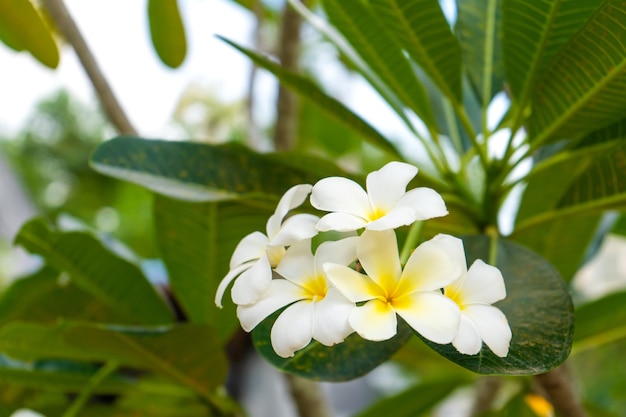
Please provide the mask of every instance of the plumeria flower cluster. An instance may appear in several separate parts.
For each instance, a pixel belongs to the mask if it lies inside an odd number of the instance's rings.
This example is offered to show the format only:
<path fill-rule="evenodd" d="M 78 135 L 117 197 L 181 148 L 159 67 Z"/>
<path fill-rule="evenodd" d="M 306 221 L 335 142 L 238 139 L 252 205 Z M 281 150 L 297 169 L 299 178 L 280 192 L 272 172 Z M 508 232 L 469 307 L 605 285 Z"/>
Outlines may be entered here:
<path fill-rule="evenodd" d="M 492 304 L 507 297 L 503 277 L 497 268 L 477 259 L 468 270 L 462 240 L 449 235 L 440 234 L 418 246 L 402 267 L 394 229 L 448 214 L 442 196 L 430 188 L 420 187 L 407 191 L 408 184 L 417 174 L 417 168 L 407 163 L 392 162 L 366 176 L 366 190 L 350 179 L 339 177 L 324 178 L 314 185 L 297 185 L 288 190 L 267 222 L 266 233 L 254 232 L 243 238 L 232 255 L 229 272 L 219 285 L 215 301 L 219 307 L 225 291 L 232 282 L 231 297 L 237 308 L 237 315 L 244 330 L 249 332 L 274 312 L 285 308 L 273 324 L 270 337 L 275 352 L 282 357 L 290 357 L 314 340 L 326 346 L 334 346 L 355 332 L 364 339 L 375 341 L 389 340 L 397 333 L 397 316 L 401 318 L 424 338 L 439 344 L 451 343 L 461 354 L 476 355 L 484 343 L 498 356 L 507 357 L 512 333 L 505 315 Z M 321 243 L 313 253 L 312 238 L 325 231 L 345 232 L 351 236 Z M 310 205 L 326 214 L 321 216 L 291 212 L 304 203 L 309 196 Z"/>

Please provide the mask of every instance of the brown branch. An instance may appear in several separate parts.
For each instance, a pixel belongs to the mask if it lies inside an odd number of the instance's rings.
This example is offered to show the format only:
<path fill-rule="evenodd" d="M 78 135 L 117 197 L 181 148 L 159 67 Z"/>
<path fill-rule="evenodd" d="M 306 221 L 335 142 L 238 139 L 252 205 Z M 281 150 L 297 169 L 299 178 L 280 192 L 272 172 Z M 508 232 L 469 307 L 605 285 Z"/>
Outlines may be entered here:
<path fill-rule="evenodd" d="M 110 121 L 120 133 L 127 134 L 136 135 L 137 131 L 132 125 L 119 103 L 79 30 L 75 22 L 69 13 L 62 0 L 43 0 L 43 3 L 50 16 L 66 40 L 74 49 L 84 69 L 91 81 L 94 87 L 105 112 Z"/>
<path fill-rule="evenodd" d="M 292 93 L 279 84 L 277 107 L 277 116 L 274 135 L 274 143 L 277 150 L 285 150 L 290 149 L 294 146 L 297 130 L 299 104 L 297 96 Z M 283 11 L 278 55 L 282 66 L 287 69 L 295 72 L 299 68 L 300 35 L 302 23 L 302 18 L 287 2 Z"/>
<path fill-rule="evenodd" d="M 246 102 L 247 120 L 248 143 L 251 148 L 255 149 L 259 149 L 261 144 L 261 133 L 254 117 L 254 108 L 256 101 L 255 89 L 258 66 L 252 61 L 249 73 L 247 85 L 248 97 Z M 263 38 L 262 34 L 264 14 L 263 6 L 261 0 L 255 0 L 252 6 L 252 10 L 255 18 L 255 25 L 253 31 L 253 45 L 255 50 L 263 50 Z"/>
<path fill-rule="evenodd" d="M 290 374 L 285 374 L 286 381 L 288 385 L 300 417 L 330 417 L 331 414 L 327 404 L 326 399 L 319 383 L 301 378 Z"/>
<path fill-rule="evenodd" d="M 563 417 L 588 417 L 579 400 L 579 398 L 573 387 L 571 377 L 566 367 L 563 365 L 545 374 L 536 375 L 536 380 L 544 390 L 548 398 L 553 405 L 557 414 Z"/>
<path fill-rule="evenodd" d="M 479 416 L 492 409 L 494 401 L 502 385 L 502 378 L 495 376 L 487 376 L 477 380 L 476 387 L 477 390 L 474 404 L 470 415 L 473 417 Z"/>

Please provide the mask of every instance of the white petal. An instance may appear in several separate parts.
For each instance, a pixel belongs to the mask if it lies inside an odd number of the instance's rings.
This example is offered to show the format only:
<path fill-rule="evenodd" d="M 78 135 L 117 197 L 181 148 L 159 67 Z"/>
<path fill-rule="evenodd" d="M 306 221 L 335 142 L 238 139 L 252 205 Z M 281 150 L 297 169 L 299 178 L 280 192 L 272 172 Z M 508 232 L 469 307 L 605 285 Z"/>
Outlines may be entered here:
<path fill-rule="evenodd" d="M 265 252 L 268 242 L 267 236 L 262 233 L 257 231 L 249 234 L 246 236 L 239 242 L 234 251 L 230 261 L 230 269 L 232 269 L 239 265 L 254 259 L 259 259 Z"/>
<path fill-rule="evenodd" d="M 415 211 L 407 207 L 395 207 L 389 211 L 386 215 L 366 225 L 367 230 L 381 231 L 386 230 L 395 229 L 399 227 L 412 224 L 416 221 Z"/>
<path fill-rule="evenodd" d="M 287 308 L 278 318 L 274 324 L 271 331 L 271 340 L 273 348 L 278 355 L 284 358 L 293 356 L 296 351 L 308 345 L 311 341 L 313 329 L 314 305 L 308 301 L 300 301 Z"/>
<path fill-rule="evenodd" d="M 355 304 L 349 301 L 334 288 L 329 288 L 328 292 L 325 298 L 318 302 L 314 303 L 315 308 L 315 312 L 313 332 L 313 338 L 326 346 L 331 346 L 341 342 L 354 331 L 349 324 L 349 316 L 352 310 L 355 308 Z"/>
<path fill-rule="evenodd" d="M 299 296 L 300 292 L 299 288 L 295 285 L 286 280 L 276 279 L 271 282 L 266 292 L 254 303 L 247 305 L 241 305 L 237 307 L 237 315 L 243 329 L 247 332 L 251 331 L 263 320 L 276 311 L 289 304 L 301 299 Z"/>
<path fill-rule="evenodd" d="M 229 271 L 219 284 L 216 292 L 215 303 L 217 307 L 222 308 L 222 300 L 226 289 L 233 280 L 234 279 L 243 272 L 252 267 L 257 261 L 255 260 L 250 262 L 239 265 Z"/>
<path fill-rule="evenodd" d="M 402 293 L 409 293 L 416 290 L 427 291 L 440 289 L 456 280 L 464 271 L 458 259 L 454 259 L 448 251 L 443 247 L 432 240 L 429 240 L 419 245 L 413 252 L 409 258 L 402 273 L 402 278 L 401 289 Z"/>
<path fill-rule="evenodd" d="M 425 220 L 433 218 L 440 217 L 447 215 L 448 213 L 445 203 L 441 195 L 431 188 L 422 187 L 411 190 L 402 196 L 396 204 L 396 207 L 409 207 L 415 212 L 417 220 Z"/>
<path fill-rule="evenodd" d="M 317 234 L 316 225 L 319 219 L 318 217 L 310 214 L 297 214 L 288 218 L 282 225 L 279 231 L 271 237 L 270 242 L 271 246 L 286 246 L 302 240 L 311 238 Z"/>
<path fill-rule="evenodd" d="M 395 289 L 400 278 L 401 272 L 401 268 L 395 232 L 391 230 L 383 231 L 374 231 L 366 230 L 361 236 L 357 248 L 357 256 L 367 275 L 390 295 Z"/>
<path fill-rule="evenodd" d="M 466 315 L 461 315 L 461 320 L 457 335 L 453 338 L 452 344 L 460 353 L 468 355 L 474 355 L 478 353 L 482 346 L 482 340 L 478 330 L 472 321 Z"/>
<path fill-rule="evenodd" d="M 393 309 L 388 303 L 376 299 L 367 302 L 362 306 L 353 308 L 349 318 L 349 322 L 351 326 L 362 338 L 373 341 L 381 341 L 391 339 L 397 332 L 397 320 L 396 315 Z"/>
<path fill-rule="evenodd" d="M 433 342 L 440 344 L 450 343 L 457 333 L 461 314 L 458 306 L 448 298 L 444 296 L 439 292 L 434 291 L 432 292 L 418 292 L 405 296 L 398 300 L 394 300 L 393 306 L 396 311 L 408 324 L 425 338 Z"/>
<path fill-rule="evenodd" d="M 472 265 L 469 270 L 462 286 L 459 290 L 460 292 L 460 300 L 465 304 L 479 303 L 488 304 L 492 304 L 505 298 L 506 292 L 504 280 L 499 269 L 485 263 L 481 260 L 476 260 Z"/>
<path fill-rule="evenodd" d="M 512 333 L 505 314 L 497 308 L 492 306 L 482 305 L 469 305 L 464 308 L 463 313 L 473 321 L 479 332 L 482 339 L 489 348 L 499 357 L 506 357 L 508 354 Z"/>
<path fill-rule="evenodd" d="M 323 211 L 348 213 L 361 217 L 366 218 L 370 210 L 369 200 L 367 195 L 363 188 L 355 182 L 346 178 L 340 177 L 329 177 L 321 180 L 314 185 L 312 191 L 310 200 L 312 205 L 316 208 Z"/>
<path fill-rule="evenodd" d="M 231 290 L 231 296 L 234 303 L 240 305 L 250 304 L 256 301 L 268 288 L 272 279 L 272 271 L 267 256 L 263 256 L 236 279 Z"/>
<path fill-rule="evenodd" d="M 333 231 L 345 232 L 354 231 L 364 227 L 367 225 L 367 221 L 363 218 L 352 214 L 344 213 L 330 213 L 323 216 L 316 225 L 316 229 L 321 232 L 334 230 Z"/>
<path fill-rule="evenodd" d="M 391 209 L 404 194 L 408 184 L 418 171 L 416 167 L 407 163 L 397 162 L 390 162 L 377 171 L 371 172 L 367 177 L 367 191 L 371 203 L 374 208 L 382 208 L 386 211 Z"/>
<path fill-rule="evenodd" d="M 309 194 L 312 188 L 312 186 L 308 184 L 301 184 L 292 187 L 282 196 L 273 215 L 268 220 L 266 227 L 268 236 L 274 236 L 280 228 L 284 218 L 289 211 L 301 205 Z"/>
<path fill-rule="evenodd" d="M 329 262 L 349 266 L 356 258 L 356 249 L 359 238 L 356 236 L 333 241 L 327 241 L 320 244 L 315 253 L 315 268 L 317 273 L 323 273 L 323 264 Z"/>
<path fill-rule="evenodd" d="M 327 278 L 344 296 L 352 302 L 359 302 L 373 299 L 382 293 L 382 289 L 367 276 L 361 274 L 346 266 L 332 263 L 324 263 L 323 268 Z"/>
<path fill-rule="evenodd" d="M 287 250 L 281 261 L 276 268 L 275 271 L 288 280 L 296 284 L 301 285 L 315 276 L 314 257 L 311 251 L 311 240 L 309 239 L 294 244 Z"/>

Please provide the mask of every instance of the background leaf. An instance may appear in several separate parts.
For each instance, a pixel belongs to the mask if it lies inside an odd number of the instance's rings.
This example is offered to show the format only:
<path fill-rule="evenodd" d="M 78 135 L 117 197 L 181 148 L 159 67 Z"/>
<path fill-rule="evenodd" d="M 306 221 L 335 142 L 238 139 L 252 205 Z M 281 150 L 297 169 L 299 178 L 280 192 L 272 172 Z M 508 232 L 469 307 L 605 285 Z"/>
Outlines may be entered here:
<path fill-rule="evenodd" d="M 30 0 L 5 0 L 0 3 L 0 39 L 8 46 L 17 51 L 27 50 L 40 62 L 44 65 L 50 68 L 56 68 L 59 63 L 59 53 L 57 45 L 50 31 L 37 11 Z"/>
<path fill-rule="evenodd" d="M 214 146 L 199 143 L 150 140 L 131 137 L 118 137 L 100 145 L 92 156 L 91 163 L 95 170 L 109 176 L 141 185 L 155 192 L 182 200 L 199 202 L 227 200 L 241 198 L 255 198 L 272 202 L 283 194 L 287 189 L 296 184 L 313 183 L 320 178 L 316 173 L 321 165 L 323 172 L 327 172 L 328 162 L 312 157 L 299 159 L 300 163 L 307 162 L 298 168 L 292 167 L 284 163 L 277 163 L 281 157 L 256 153 L 242 146 L 233 143 Z M 340 175 L 344 172 L 337 168 L 334 175 Z"/>
<path fill-rule="evenodd" d="M 265 224 L 274 209 L 260 206 L 248 201 L 226 202 L 192 203 L 179 201 L 156 195 L 154 204 L 157 242 L 169 274 L 169 281 L 176 299 L 180 304 L 190 322 L 202 324 L 211 324 L 218 332 L 222 338 L 227 338 L 238 325 L 234 308 L 228 295 L 224 297 L 225 310 L 219 310 L 215 305 L 214 300 L 217 287 L 223 276 L 228 272 L 230 258 L 235 247 L 243 236 L 256 230 L 265 231 Z"/>
<path fill-rule="evenodd" d="M 504 78 L 504 68 L 502 54 L 501 8 L 502 0 L 490 0 L 486 2 L 482 0 L 457 0 L 457 6 L 458 14 L 456 28 L 460 43 L 466 70 L 471 84 L 474 88 L 476 96 L 484 108 L 488 105 L 494 95 L 502 89 Z"/>
<path fill-rule="evenodd" d="M 538 84 L 532 99 L 532 114 L 528 121 L 530 141 L 540 145 L 551 139 L 561 138 L 576 139 L 602 127 L 607 126 L 623 118 L 626 99 L 621 93 L 626 87 L 626 27 L 621 23 L 626 17 L 626 6 L 620 0 L 606 0 L 598 9 L 580 31 L 566 44 L 562 48 L 552 61 L 542 81 Z"/>
<path fill-rule="evenodd" d="M 626 338 L 626 311 L 623 307 L 626 301 L 626 292 L 622 291 L 608 295 L 602 298 L 583 305 L 577 308 L 576 313 L 576 329 L 574 337 L 574 343 L 573 352 L 578 353 L 582 351 L 618 341 Z"/>
<path fill-rule="evenodd" d="M 80 232 L 59 232 L 52 229 L 42 219 L 35 219 L 25 224 L 17 235 L 15 242 L 31 252 L 40 255 L 58 270 L 67 272 L 73 284 L 125 317 L 128 323 L 156 324 L 171 323 L 173 318 L 168 306 L 146 279 L 138 267 L 108 251 L 96 238 L 89 234 Z"/>
<path fill-rule="evenodd" d="M 363 339 L 355 333 L 347 337 L 345 341 L 332 347 L 327 347 L 313 340 L 306 348 L 296 352 L 292 358 L 282 358 L 276 355 L 271 345 L 270 334 L 272 325 L 282 310 L 266 319 L 256 327 L 252 333 L 253 343 L 258 352 L 273 365 L 283 371 L 310 379 L 326 381 L 344 381 L 356 378 L 369 372 L 388 359 L 407 342 L 412 333 L 408 325 L 399 319 L 398 326 L 398 334 L 391 339 L 383 342 L 373 342 Z"/>
<path fill-rule="evenodd" d="M 472 371 L 483 374 L 499 374 L 524 375 L 544 373 L 561 364 L 568 357 L 571 347 L 574 328 L 574 314 L 572 301 L 563 281 L 556 270 L 541 257 L 514 243 L 497 239 L 497 260 L 496 265 L 503 273 L 508 297 L 494 305 L 505 313 L 513 334 L 509 354 L 504 358 L 496 357 L 485 344 L 477 355 L 465 355 L 458 353 L 452 345 L 440 345 L 424 340 L 428 345 L 446 358 Z M 486 236 L 471 236 L 463 239 L 469 266 L 476 259 L 488 260 L 490 252 L 490 238 Z"/>
<path fill-rule="evenodd" d="M 449 25 L 437 0 L 419 0 L 415 1 L 401 0 L 376 0 L 370 2 L 377 17 L 405 50 L 420 66 L 432 81 L 448 99 L 460 103 L 462 99 L 461 56 L 461 49 L 457 38 L 451 33 Z"/>
<path fill-rule="evenodd" d="M 153 45 L 162 62 L 171 68 L 175 68 L 181 65 L 184 60 L 186 54 L 187 48 L 185 32 L 182 20 L 178 6 L 177 0 L 148 0 L 148 13 L 151 37 Z"/>

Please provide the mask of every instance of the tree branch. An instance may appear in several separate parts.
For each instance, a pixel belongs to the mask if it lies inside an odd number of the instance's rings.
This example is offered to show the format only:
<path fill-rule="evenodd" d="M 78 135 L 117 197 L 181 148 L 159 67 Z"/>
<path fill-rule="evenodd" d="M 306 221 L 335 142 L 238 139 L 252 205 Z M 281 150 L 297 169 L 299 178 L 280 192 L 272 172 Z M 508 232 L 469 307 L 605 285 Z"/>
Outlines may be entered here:
<path fill-rule="evenodd" d="M 119 103 L 79 30 L 75 22 L 69 13 L 62 0 L 43 0 L 43 3 L 49 14 L 67 41 L 74 49 L 84 69 L 91 81 L 94 87 L 105 112 L 110 121 L 120 133 L 127 134 L 136 135 L 137 131 L 132 125 Z"/>
<path fill-rule="evenodd" d="M 290 389 L 294 401 L 300 417 L 330 417 L 331 415 L 324 394 L 321 389 L 319 383 L 301 378 L 290 374 L 285 374 L 286 381 Z"/>
<path fill-rule="evenodd" d="M 299 104 L 297 96 L 290 92 L 283 86 L 279 84 L 277 107 L 277 117 L 275 126 L 274 143 L 277 150 L 286 150 L 294 147 L 297 130 Z M 286 3 L 283 12 L 278 55 L 282 66 L 287 69 L 293 71 L 297 70 L 299 66 L 300 34 L 302 23 L 302 18 L 293 8 L 289 3 Z"/>
<path fill-rule="evenodd" d="M 537 381 L 544 390 L 550 401 L 553 405 L 558 415 L 565 417 L 588 417 L 581 404 L 579 398 L 572 385 L 572 380 L 566 367 L 563 365 L 547 373 L 538 375 L 535 377 Z"/>
<path fill-rule="evenodd" d="M 494 401 L 502 385 L 502 378 L 495 376 L 487 376 L 479 379 L 476 384 L 477 391 L 471 413 L 471 417 L 477 417 L 492 409 Z"/>

